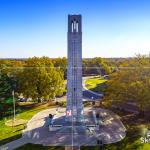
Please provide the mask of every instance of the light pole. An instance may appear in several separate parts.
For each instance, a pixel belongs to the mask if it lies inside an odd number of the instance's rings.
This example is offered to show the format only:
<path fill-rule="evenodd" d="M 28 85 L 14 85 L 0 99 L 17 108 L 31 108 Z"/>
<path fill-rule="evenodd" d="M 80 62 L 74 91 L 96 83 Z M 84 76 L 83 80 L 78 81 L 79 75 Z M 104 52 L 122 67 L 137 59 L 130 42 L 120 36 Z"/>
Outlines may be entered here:
<path fill-rule="evenodd" d="M 13 103 L 13 113 L 12 126 L 12 132 L 16 132 L 13 130 L 15 119 L 16 121 L 15 115 L 16 117 L 15 112 L 15 101 L 14 94 L 14 90 L 12 91 Z"/>
<path fill-rule="evenodd" d="M 14 90 L 12 91 L 13 103 L 13 111 L 14 109 L 13 114 L 13 123 L 16 119 L 15 106 L 15 101 L 14 94 Z"/>

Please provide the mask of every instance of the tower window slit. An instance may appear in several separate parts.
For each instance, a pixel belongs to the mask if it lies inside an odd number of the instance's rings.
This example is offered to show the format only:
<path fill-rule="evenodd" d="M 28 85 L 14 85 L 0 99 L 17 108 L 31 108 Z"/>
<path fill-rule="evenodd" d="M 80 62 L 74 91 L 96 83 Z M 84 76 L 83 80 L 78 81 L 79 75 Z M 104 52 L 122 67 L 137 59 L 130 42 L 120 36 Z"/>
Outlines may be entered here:
<path fill-rule="evenodd" d="M 73 24 L 74 22 L 74 31 L 76 31 L 76 21 L 74 20 Z"/>
<path fill-rule="evenodd" d="M 78 32 L 79 25 L 77 21 L 76 24 L 76 32 Z"/>
<path fill-rule="evenodd" d="M 74 22 L 71 22 L 71 32 L 73 32 L 74 28 Z"/>

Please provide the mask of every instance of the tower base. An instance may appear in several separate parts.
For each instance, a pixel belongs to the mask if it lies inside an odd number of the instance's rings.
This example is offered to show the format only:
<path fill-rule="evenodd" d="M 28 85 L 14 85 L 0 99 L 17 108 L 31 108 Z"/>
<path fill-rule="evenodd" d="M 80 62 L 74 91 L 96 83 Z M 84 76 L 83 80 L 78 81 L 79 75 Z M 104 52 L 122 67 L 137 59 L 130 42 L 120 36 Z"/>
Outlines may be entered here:
<path fill-rule="evenodd" d="M 80 123 L 84 123 L 84 118 L 83 109 L 79 108 L 68 109 L 68 107 L 66 111 L 66 116 L 65 121 L 68 122 L 72 122 L 76 124 L 77 122 L 77 124 Z"/>

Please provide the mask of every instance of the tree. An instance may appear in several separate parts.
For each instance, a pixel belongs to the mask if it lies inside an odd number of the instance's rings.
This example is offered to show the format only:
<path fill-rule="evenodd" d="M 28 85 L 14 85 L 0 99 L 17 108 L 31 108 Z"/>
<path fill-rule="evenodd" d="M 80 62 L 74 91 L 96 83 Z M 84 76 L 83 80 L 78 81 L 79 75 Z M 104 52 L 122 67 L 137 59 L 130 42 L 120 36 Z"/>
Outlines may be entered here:
<path fill-rule="evenodd" d="M 112 80 L 108 81 L 108 87 L 107 87 L 105 100 L 110 104 L 115 103 L 115 104 L 119 103 L 123 103 L 131 100 L 135 102 L 141 111 L 142 115 L 147 106 L 150 106 L 150 93 L 149 95 L 150 87 L 150 68 L 149 70 L 150 62 L 150 58 L 147 56 L 140 56 L 140 55 L 134 58 L 129 61 L 125 61 L 121 66 L 121 69 L 117 72 L 116 72 L 111 75 L 111 79 Z"/>
<path fill-rule="evenodd" d="M 83 74 L 86 75 L 92 75 L 90 74 L 101 75 L 110 74 L 111 72 L 111 65 L 110 67 L 108 63 L 107 63 L 106 59 L 104 59 L 100 57 L 95 57 L 97 58 L 87 59 L 83 59 Z"/>
<path fill-rule="evenodd" d="M 13 86 L 13 81 L 11 77 L 7 74 L 5 70 L 6 68 L 4 66 L 0 66 L 1 70 L 0 68 L 0 118 L 4 116 L 9 110 L 9 114 L 11 109 L 12 111 L 12 96 L 11 98 L 12 94 Z"/>
<path fill-rule="evenodd" d="M 54 65 L 54 67 L 59 68 L 61 71 L 62 69 L 62 71 L 64 75 L 65 80 L 67 77 L 67 60 L 64 56 L 63 58 L 58 58 L 52 59 L 52 61 Z"/>
<path fill-rule="evenodd" d="M 46 57 L 39 58 L 37 57 L 32 57 L 34 58 L 29 58 L 26 62 L 26 64 L 22 72 L 20 73 L 19 78 L 19 85 L 20 93 L 23 93 L 24 96 L 34 98 L 32 99 L 37 99 L 39 100 L 40 98 L 49 99 L 53 98 L 57 95 L 62 94 L 64 89 L 63 88 L 63 82 L 64 84 L 63 76 L 63 72 L 59 68 L 55 68 L 51 60 L 52 59 L 50 59 Z"/>
<path fill-rule="evenodd" d="M 1 66 L 0 75 L 0 98 L 6 98 L 10 96 L 12 92 L 12 83 L 11 79 L 4 71 L 2 67 Z"/>

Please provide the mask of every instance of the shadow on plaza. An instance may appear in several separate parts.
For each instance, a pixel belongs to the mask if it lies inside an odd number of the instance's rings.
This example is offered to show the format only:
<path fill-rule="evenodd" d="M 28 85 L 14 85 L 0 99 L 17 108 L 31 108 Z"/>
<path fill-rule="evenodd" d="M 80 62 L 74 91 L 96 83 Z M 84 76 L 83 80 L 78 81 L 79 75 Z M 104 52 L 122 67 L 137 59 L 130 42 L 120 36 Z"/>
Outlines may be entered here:
<path fill-rule="evenodd" d="M 31 143 L 37 144 L 41 144 L 45 146 L 51 145 L 55 146 L 59 146 L 72 145 L 74 142 L 74 145 L 87 145 L 90 143 L 95 145 L 95 141 L 93 136 L 87 136 L 85 132 L 84 131 L 84 127 L 74 127 L 76 128 L 72 134 L 72 130 L 71 123 L 68 123 L 68 125 L 65 121 L 64 116 L 63 116 L 56 119 L 54 124 L 52 125 L 62 125 L 62 127 L 61 127 L 55 131 L 49 131 L 49 126 L 48 117 L 45 117 L 45 121 L 44 125 L 38 128 L 36 128 L 32 130 L 27 131 L 28 127 L 25 131 L 23 137 L 27 139 Z"/>
<path fill-rule="evenodd" d="M 64 132 L 60 132 L 58 135 L 57 133 L 53 131 L 49 131 L 48 125 L 47 122 L 48 117 L 45 117 L 45 121 L 44 125 L 38 128 L 36 128 L 30 131 L 29 132 L 28 134 L 23 136 L 23 138 L 27 138 L 28 143 L 30 143 L 31 144 L 26 144 L 17 149 L 18 150 L 23 150 L 31 148 L 38 150 L 39 149 L 44 150 L 48 149 L 57 150 L 61 149 L 63 150 L 65 145 L 70 145 L 72 144 L 72 140 L 70 134 L 64 134 Z M 104 147 L 108 150 L 120 150 L 124 149 L 124 150 L 128 149 L 126 147 L 127 144 L 132 150 L 134 148 L 135 150 L 142 146 L 142 144 L 138 144 L 137 146 L 136 140 L 138 140 L 139 136 L 137 136 L 133 138 L 133 134 L 137 133 L 137 129 L 135 127 L 133 131 L 133 129 L 128 131 L 127 134 L 127 136 L 122 140 L 118 142 L 111 144 L 104 144 Z M 96 138 L 91 135 L 92 136 L 87 137 L 87 134 L 85 137 L 82 133 L 80 136 L 80 134 L 78 135 L 74 135 L 74 144 L 77 145 L 81 145 L 81 149 L 83 150 L 87 150 L 91 149 L 94 150 L 98 150 L 100 149 L 96 142 Z M 59 118 L 58 117 L 57 123 L 62 120 L 64 120 L 64 116 Z M 49 145 L 53 146 L 55 147 L 49 147 Z M 34 145 L 34 144 L 38 144 L 39 145 Z M 36 120 L 35 123 L 33 124 L 36 124 Z M 59 132 L 60 130 L 56 131 Z M 93 142 L 93 143 L 90 142 L 94 141 Z M 7 138 L 6 140 L 8 140 Z"/>
<path fill-rule="evenodd" d="M 116 120 L 115 115 L 114 117 L 114 121 L 110 124 L 97 129 L 94 127 L 90 128 L 90 131 L 86 126 L 85 124 L 81 125 L 73 126 L 73 129 L 71 125 L 71 123 L 66 123 L 65 120 L 64 116 L 57 118 L 53 124 L 54 125 L 62 125 L 62 127 L 55 128 L 51 127 L 54 129 L 54 128 L 57 130 L 53 131 L 54 130 L 49 131 L 49 126 L 50 122 L 47 120 L 49 120 L 47 115 L 44 120 L 44 125 L 38 128 L 33 128 L 35 129 L 27 131 L 28 127 L 25 131 L 23 137 L 28 139 L 29 143 L 42 144 L 46 146 L 50 145 L 57 146 L 72 145 L 73 143 L 76 147 L 77 145 L 86 146 L 93 146 L 98 145 L 98 141 L 103 141 L 104 144 L 117 142 L 123 139 L 126 133 L 125 132 L 119 120 Z M 111 117 L 111 114 L 107 113 L 106 118 Z M 36 124 L 36 120 L 35 119 L 35 123 L 33 119 L 32 124 L 32 125 Z M 101 110 L 105 112 L 107 110 Z M 118 128 L 120 127 L 121 129 Z M 120 135 L 121 133 L 121 137 Z"/>

